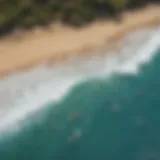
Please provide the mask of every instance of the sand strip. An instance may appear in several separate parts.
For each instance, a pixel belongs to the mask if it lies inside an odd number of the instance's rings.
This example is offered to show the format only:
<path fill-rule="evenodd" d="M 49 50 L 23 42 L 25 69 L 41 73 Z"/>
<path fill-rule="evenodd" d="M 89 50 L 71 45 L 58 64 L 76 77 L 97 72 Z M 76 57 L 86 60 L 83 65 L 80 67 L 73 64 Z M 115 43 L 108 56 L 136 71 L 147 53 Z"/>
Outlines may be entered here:
<path fill-rule="evenodd" d="M 26 69 L 43 62 L 52 63 L 58 62 L 66 59 L 71 56 L 84 55 L 88 52 L 88 55 L 91 51 L 105 47 L 118 41 L 125 35 L 130 32 L 144 27 L 154 27 L 160 24 L 160 5 L 150 5 L 144 8 L 134 11 L 127 12 L 123 14 L 124 19 L 123 19 L 122 23 L 118 23 L 112 20 L 108 20 L 94 23 L 80 29 L 75 29 L 64 26 L 58 25 L 51 26 L 49 29 L 35 30 L 29 32 L 29 33 L 18 36 L 12 36 L 4 38 L 0 40 L 0 77 L 8 74 L 11 72 L 22 69 Z"/>

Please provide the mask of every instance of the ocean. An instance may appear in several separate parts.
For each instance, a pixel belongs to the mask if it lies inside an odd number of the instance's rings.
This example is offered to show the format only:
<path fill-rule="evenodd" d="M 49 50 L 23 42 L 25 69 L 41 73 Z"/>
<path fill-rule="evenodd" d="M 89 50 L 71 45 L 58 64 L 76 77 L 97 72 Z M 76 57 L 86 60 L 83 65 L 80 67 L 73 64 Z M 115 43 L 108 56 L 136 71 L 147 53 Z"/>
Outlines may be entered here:
<path fill-rule="evenodd" d="M 74 58 L 67 61 L 65 64 L 52 67 L 48 67 L 41 65 L 29 71 L 16 73 L 0 80 L 0 160 L 82 160 L 96 160 L 100 159 L 105 160 L 160 160 L 160 115 L 160 77 L 159 73 L 160 65 L 160 27 L 153 29 L 146 29 L 137 31 L 128 35 L 120 42 L 121 50 L 104 51 L 103 53 L 95 53 L 93 57 Z"/>

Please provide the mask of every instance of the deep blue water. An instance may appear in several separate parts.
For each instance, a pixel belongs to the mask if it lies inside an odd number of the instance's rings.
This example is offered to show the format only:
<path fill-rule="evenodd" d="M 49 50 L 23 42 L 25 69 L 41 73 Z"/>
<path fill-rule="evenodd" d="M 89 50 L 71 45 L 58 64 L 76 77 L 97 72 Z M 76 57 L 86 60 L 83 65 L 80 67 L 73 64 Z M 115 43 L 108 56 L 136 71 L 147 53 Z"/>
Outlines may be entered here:
<path fill-rule="evenodd" d="M 67 96 L 60 102 L 53 107 L 53 104 L 50 104 L 42 110 L 38 114 L 26 119 L 27 123 L 23 126 L 19 132 L 4 136 L 0 140 L 0 160 L 99 160 L 160 160 L 160 73 L 160 54 L 157 53 L 155 57 L 148 63 L 141 66 L 140 72 L 136 75 L 122 74 L 124 75 L 116 74 L 109 78 L 92 78 L 81 84 L 77 84 Z"/>

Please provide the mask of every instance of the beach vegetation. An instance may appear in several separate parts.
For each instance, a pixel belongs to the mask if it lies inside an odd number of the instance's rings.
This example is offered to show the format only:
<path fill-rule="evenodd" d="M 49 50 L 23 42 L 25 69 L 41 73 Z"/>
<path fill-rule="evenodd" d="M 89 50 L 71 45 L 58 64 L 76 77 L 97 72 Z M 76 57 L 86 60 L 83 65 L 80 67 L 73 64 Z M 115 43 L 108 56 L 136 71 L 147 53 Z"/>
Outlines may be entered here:
<path fill-rule="evenodd" d="M 0 34 L 4 34 L 12 31 L 17 28 L 31 28 L 38 25 L 45 26 L 56 21 L 60 21 L 63 23 L 75 26 L 81 26 L 92 21 L 96 19 L 111 17 L 119 16 L 122 11 L 129 8 L 133 8 L 138 6 L 142 4 L 145 4 L 151 1 L 152 2 L 154 1 L 159 2 L 160 0 L 0 0 Z"/>

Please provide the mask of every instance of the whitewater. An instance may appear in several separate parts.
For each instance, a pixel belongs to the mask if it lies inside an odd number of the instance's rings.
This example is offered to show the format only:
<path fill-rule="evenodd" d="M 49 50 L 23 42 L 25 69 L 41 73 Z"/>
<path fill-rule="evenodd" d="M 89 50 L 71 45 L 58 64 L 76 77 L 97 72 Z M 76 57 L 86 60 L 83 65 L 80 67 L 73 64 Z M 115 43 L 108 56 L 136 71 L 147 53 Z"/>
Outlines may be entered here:
<path fill-rule="evenodd" d="M 58 65 L 53 67 L 48 67 L 45 65 L 40 65 L 26 72 L 15 73 L 4 78 L 0 80 L 0 132 L 3 133 L 5 132 L 19 130 L 24 121 L 31 115 L 37 114 L 43 108 L 49 103 L 57 103 L 63 100 L 64 96 L 70 92 L 74 85 L 81 82 L 93 77 L 109 77 L 115 74 L 127 74 L 138 75 L 142 64 L 147 63 L 152 59 L 156 52 L 155 52 L 160 46 L 160 27 L 153 29 L 146 29 L 134 32 L 125 37 L 119 44 L 122 48 L 118 51 L 106 51 L 106 53 L 98 53 L 88 59 L 82 58 L 77 58 L 71 59 L 66 62 L 62 65 Z M 113 52 L 119 52 L 117 53 L 111 53 Z"/>

